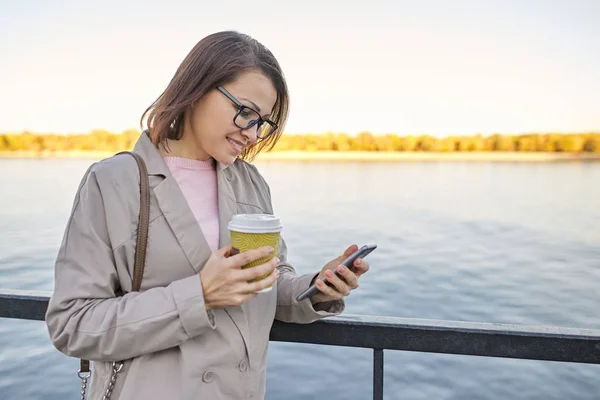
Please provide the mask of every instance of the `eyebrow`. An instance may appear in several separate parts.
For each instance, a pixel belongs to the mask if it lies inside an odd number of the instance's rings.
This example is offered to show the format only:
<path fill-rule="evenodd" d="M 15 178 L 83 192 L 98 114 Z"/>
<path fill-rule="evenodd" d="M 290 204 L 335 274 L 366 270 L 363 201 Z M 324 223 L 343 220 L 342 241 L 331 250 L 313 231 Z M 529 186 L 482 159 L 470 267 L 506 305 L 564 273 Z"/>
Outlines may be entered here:
<path fill-rule="evenodd" d="M 260 115 L 261 111 L 261 110 L 259 106 L 251 100 L 243 97 L 240 97 L 241 100 L 244 100 L 252 104 L 259 113 Z"/>

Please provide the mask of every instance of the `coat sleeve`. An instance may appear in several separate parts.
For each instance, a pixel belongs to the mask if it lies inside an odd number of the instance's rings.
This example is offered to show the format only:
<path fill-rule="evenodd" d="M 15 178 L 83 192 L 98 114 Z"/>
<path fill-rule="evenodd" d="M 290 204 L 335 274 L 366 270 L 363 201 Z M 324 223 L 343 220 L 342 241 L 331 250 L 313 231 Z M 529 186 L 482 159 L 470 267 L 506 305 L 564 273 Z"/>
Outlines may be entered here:
<path fill-rule="evenodd" d="M 99 361 L 114 361 L 123 360 L 173 347 L 189 339 L 216 328 L 213 314 L 205 309 L 202 287 L 199 276 L 195 275 L 173 282 L 165 287 L 157 287 L 141 292 L 132 292 L 118 297 L 119 283 L 115 260 L 108 232 L 104 203 L 93 165 L 85 175 L 77 192 L 72 210 L 56 260 L 54 289 L 46 314 L 46 323 L 52 343 L 61 352 L 70 356 Z"/>
<path fill-rule="evenodd" d="M 282 236 L 279 246 L 278 257 L 281 261 L 277 267 L 279 272 L 277 284 L 277 303 L 275 319 L 285 322 L 298 323 L 310 323 L 322 318 L 337 315 L 343 312 L 345 305 L 344 299 L 336 301 L 322 303 L 318 303 L 313 306 L 310 300 L 305 300 L 301 302 L 296 301 L 296 297 L 310 287 L 311 282 L 320 270 L 310 274 L 297 275 L 295 269 L 288 261 L 287 247 L 285 241 Z M 268 213 L 273 214 L 273 209 L 269 185 L 260 174 L 254 165 L 248 164 L 253 178 L 263 193 L 265 205 Z"/>
<path fill-rule="evenodd" d="M 277 305 L 275 318 L 283 322 L 304 323 L 310 323 L 322 318 L 335 315 L 342 313 L 345 307 L 345 303 L 343 299 L 341 300 L 323 303 L 318 303 L 313 306 L 310 300 L 305 300 L 301 302 L 296 301 L 296 297 L 310 287 L 311 282 L 318 273 L 300 275 L 296 275 L 294 268 L 287 261 L 287 249 L 283 237 L 280 241 L 278 256 L 281 261 L 277 268 L 280 274 L 277 283 Z"/>

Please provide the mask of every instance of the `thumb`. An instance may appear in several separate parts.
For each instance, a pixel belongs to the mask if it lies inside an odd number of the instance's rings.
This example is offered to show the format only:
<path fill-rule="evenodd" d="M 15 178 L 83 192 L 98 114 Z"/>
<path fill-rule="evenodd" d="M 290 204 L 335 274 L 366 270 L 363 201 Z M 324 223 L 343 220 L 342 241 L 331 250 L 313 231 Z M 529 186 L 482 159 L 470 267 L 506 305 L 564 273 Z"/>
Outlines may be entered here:
<path fill-rule="evenodd" d="M 229 257 L 231 252 L 232 247 L 231 244 L 229 244 L 219 249 L 215 252 L 215 254 L 223 258 Z"/>
<path fill-rule="evenodd" d="M 337 258 L 337 262 L 341 262 L 352 254 L 357 250 L 358 250 L 358 246 L 355 244 L 354 244 L 350 246 L 343 252 L 344 253 Z"/>

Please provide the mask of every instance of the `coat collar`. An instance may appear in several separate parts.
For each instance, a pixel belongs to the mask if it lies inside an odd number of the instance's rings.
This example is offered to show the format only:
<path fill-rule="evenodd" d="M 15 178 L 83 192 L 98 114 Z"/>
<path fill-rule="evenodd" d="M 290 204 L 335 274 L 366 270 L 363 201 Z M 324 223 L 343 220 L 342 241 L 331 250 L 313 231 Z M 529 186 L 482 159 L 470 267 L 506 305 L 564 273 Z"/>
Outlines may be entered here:
<path fill-rule="evenodd" d="M 152 176 L 162 175 L 164 177 L 170 176 L 170 171 L 164 160 L 160 154 L 156 146 L 151 140 L 146 129 L 142 132 L 135 145 L 133 151 L 141 155 L 145 162 L 148 170 L 148 174 Z M 230 166 L 217 161 L 216 167 L 218 172 L 222 172 L 228 169 Z"/>

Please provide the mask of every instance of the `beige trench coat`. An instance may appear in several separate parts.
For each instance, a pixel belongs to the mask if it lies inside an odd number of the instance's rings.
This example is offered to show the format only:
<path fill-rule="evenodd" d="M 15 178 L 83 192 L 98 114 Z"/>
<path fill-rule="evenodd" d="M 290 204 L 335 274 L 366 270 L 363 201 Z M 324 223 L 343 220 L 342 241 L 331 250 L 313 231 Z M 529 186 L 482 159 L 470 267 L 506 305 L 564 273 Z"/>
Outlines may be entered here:
<path fill-rule="evenodd" d="M 280 243 L 280 276 L 272 291 L 260 295 L 242 306 L 206 311 L 199 274 L 211 251 L 179 187 L 159 153 L 146 134 L 142 133 L 134 149 L 147 163 L 151 192 L 150 227 L 146 262 L 141 291 L 131 292 L 139 201 L 139 177 L 136 161 L 129 155 L 115 156 L 92 165 L 85 175 L 78 190 L 55 266 L 55 287 L 46 316 L 47 327 L 54 346 L 65 355 L 92 360 L 92 375 L 88 399 L 101 399 L 109 379 L 112 361 L 126 360 L 113 391 L 112 399 L 197 399 L 208 400 L 231 399 L 263 399 L 265 394 L 266 366 L 269 333 L 274 319 L 288 322 L 307 323 L 344 311 L 344 301 L 319 304 L 315 310 L 309 301 L 297 302 L 294 298 L 309 286 L 314 274 L 297 276 L 287 260 L 285 242 Z M 238 159 L 232 166 L 217 165 L 220 230 L 220 248 L 229 243 L 227 224 L 234 213 L 273 213 L 269 188 L 255 167 Z M 116 296 L 119 288 L 128 294 Z"/>

